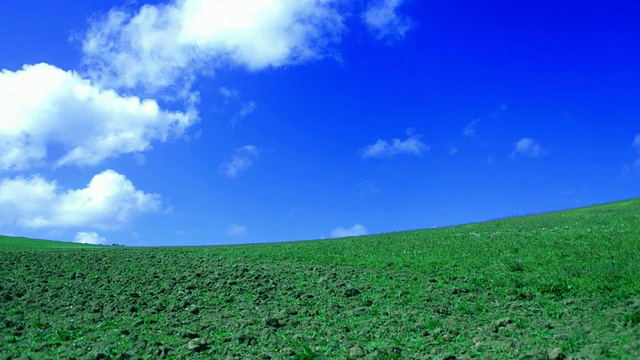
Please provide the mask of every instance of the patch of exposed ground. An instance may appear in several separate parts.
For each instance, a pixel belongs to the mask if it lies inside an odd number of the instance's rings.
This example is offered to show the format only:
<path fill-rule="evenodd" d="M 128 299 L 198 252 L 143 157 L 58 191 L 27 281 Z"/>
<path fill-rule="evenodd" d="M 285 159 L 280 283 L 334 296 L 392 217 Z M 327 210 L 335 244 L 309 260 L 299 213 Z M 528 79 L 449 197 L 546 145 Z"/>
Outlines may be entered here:
<path fill-rule="evenodd" d="M 294 261 L 231 259 L 216 256 L 215 252 L 181 248 L 160 249 L 122 249 L 55 251 L 0 251 L 0 358 L 133 359 L 142 358 L 293 359 L 454 359 L 487 358 L 556 359 L 637 358 L 640 354 L 640 296 L 617 299 L 555 297 L 514 289 L 500 296 L 486 280 L 473 274 L 430 276 L 406 270 L 390 270 L 362 267 L 308 264 Z"/>

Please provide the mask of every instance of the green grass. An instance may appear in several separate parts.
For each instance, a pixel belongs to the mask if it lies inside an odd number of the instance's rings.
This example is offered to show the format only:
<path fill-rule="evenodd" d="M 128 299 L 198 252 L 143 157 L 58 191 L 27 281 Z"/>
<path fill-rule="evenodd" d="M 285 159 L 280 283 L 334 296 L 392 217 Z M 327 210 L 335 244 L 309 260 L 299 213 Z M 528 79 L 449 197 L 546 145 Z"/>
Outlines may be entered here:
<path fill-rule="evenodd" d="M 564 211 L 451 227 L 328 240 L 232 246 L 204 249 L 231 258 L 291 259 L 320 264 L 341 264 L 374 266 L 380 268 L 403 268 L 434 275 L 441 273 L 485 274 L 497 281 L 513 282 L 516 277 L 544 291 L 555 292 L 571 291 L 636 293 L 640 291 L 640 205 L 640 199 L 624 201 Z"/>
<path fill-rule="evenodd" d="M 148 248 L 106 247 L 0 237 L 0 358 L 150 358 L 393 359 L 442 359 L 453 354 L 457 359 L 530 358 L 640 358 L 640 198 L 579 209 L 453 227 L 329 240 L 230 246 Z"/>
<path fill-rule="evenodd" d="M 82 244 L 67 242 L 34 239 L 18 237 L 9 237 L 0 235 L 0 251 L 5 250 L 35 250 L 58 249 L 62 249 L 97 248 L 93 245 Z"/>

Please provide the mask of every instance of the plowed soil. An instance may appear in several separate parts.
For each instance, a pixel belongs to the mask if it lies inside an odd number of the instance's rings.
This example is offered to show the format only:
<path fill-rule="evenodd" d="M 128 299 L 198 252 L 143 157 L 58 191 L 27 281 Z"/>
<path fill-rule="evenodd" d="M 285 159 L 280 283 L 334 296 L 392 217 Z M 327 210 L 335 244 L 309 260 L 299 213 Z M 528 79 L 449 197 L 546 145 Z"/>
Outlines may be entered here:
<path fill-rule="evenodd" d="M 387 269 L 359 266 L 319 265 L 290 260 L 263 260 L 220 257 L 215 251 L 203 248 L 124 249 L 91 250 L 0 251 L 0 359 L 136 359 L 140 358 L 239 359 L 456 359 L 485 358 L 558 359 L 635 358 L 640 355 L 640 295 L 616 300 L 599 296 L 575 298 L 532 293 L 519 288 L 499 295 L 488 281 L 471 273 L 453 277 L 445 272 L 426 275 L 408 270 Z"/>

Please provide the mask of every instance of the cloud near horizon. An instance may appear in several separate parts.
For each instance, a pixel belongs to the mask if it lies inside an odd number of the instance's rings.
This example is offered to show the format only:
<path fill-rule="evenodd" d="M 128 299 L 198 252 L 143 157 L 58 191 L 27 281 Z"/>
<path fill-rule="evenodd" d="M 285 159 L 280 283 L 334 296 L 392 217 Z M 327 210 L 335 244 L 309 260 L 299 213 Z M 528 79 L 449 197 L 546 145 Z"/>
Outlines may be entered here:
<path fill-rule="evenodd" d="M 238 236 L 242 235 L 246 233 L 248 229 L 245 225 L 237 224 L 233 224 L 229 226 L 228 226 L 226 230 L 226 234 L 232 236 Z"/>
<path fill-rule="evenodd" d="M 7 70 L 0 71 L 0 160 L 0 170 L 22 171 L 42 165 L 48 161 L 55 167 L 67 165 L 95 165 L 108 158 L 114 158 L 124 154 L 142 152 L 151 149 L 153 142 L 164 142 L 170 137 L 181 137 L 187 128 L 198 121 L 195 112 L 170 112 L 161 109 L 155 100 L 143 100 L 134 96 L 124 97 L 111 90 L 103 90 L 72 71 L 66 71 L 45 63 L 26 65 L 20 70 L 14 72 Z M 59 158 L 49 159 L 52 148 L 63 153 Z"/>
<path fill-rule="evenodd" d="M 374 143 L 363 148 L 360 152 L 363 159 L 372 158 L 379 158 L 392 157 L 398 155 L 409 155 L 421 157 L 423 153 L 429 151 L 430 147 L 421 140 L 421 135 L 415 134 L 409 129 L 407 138 L 403 140 L 395 138 L 390 141 L 380 139 Z"/>
<path fill-rule="evenodd" d="M 74 242 L 76 243 L 96 245 L 103 245 L 107 244 L 107 240 L 103 237 L 101 237 L 98 233 L 94 232 L 78 232 L 75 236 Z"/>
<path fill-rule="evenodd" d="M 63 189 L 54 181 L 49 181 L 38 175 L 27 178 L 21 176 L 11 179 L 4 178 L 0 182 L 0 224 L 13 224 L 27 228 L 84 228 L 112 230 L 126 227 L 136 218 L 145 213 L 156 213 L 162 211 L 161 195 L 145 193 L 135 188 L 132 182 L 122 175 L 112 170 L 106 170 L 94 176 L 84 189 Z"/>
<path fill-rule="evenodd" d="M 366 227 L 360 224 L 357 224 L 349 228 L 338 227 L 331 232 L 331 238 L 351 237 L 356 236 L 360 236 L 367 235 L 368 231 Z"/>

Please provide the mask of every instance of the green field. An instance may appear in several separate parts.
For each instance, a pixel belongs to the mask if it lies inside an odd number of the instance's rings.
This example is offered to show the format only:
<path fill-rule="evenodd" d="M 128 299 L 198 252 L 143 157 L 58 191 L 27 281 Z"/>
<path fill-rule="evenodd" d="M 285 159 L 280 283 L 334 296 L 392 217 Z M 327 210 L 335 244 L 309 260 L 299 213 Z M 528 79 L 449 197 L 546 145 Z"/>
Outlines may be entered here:
<path fill-rule="evenodd" d="M 585 208 L 453 227 L 329 240 L 232 246 L 143 248 L 86 246 L 0 236 L 0 358 L 126 359 L 130 358 L 273 359 L 495 359 L 506 358 L 531 359 L 640 359 L 640 198 Z"/>
<path fill-rule="evenodd" d="M 91 248 L 96 247 L 91 245 L 57 241 L 41 240 L 17 237 L 0 236 L 0 251 L 5 250 L 24 250 L 63 249 Z"/>

